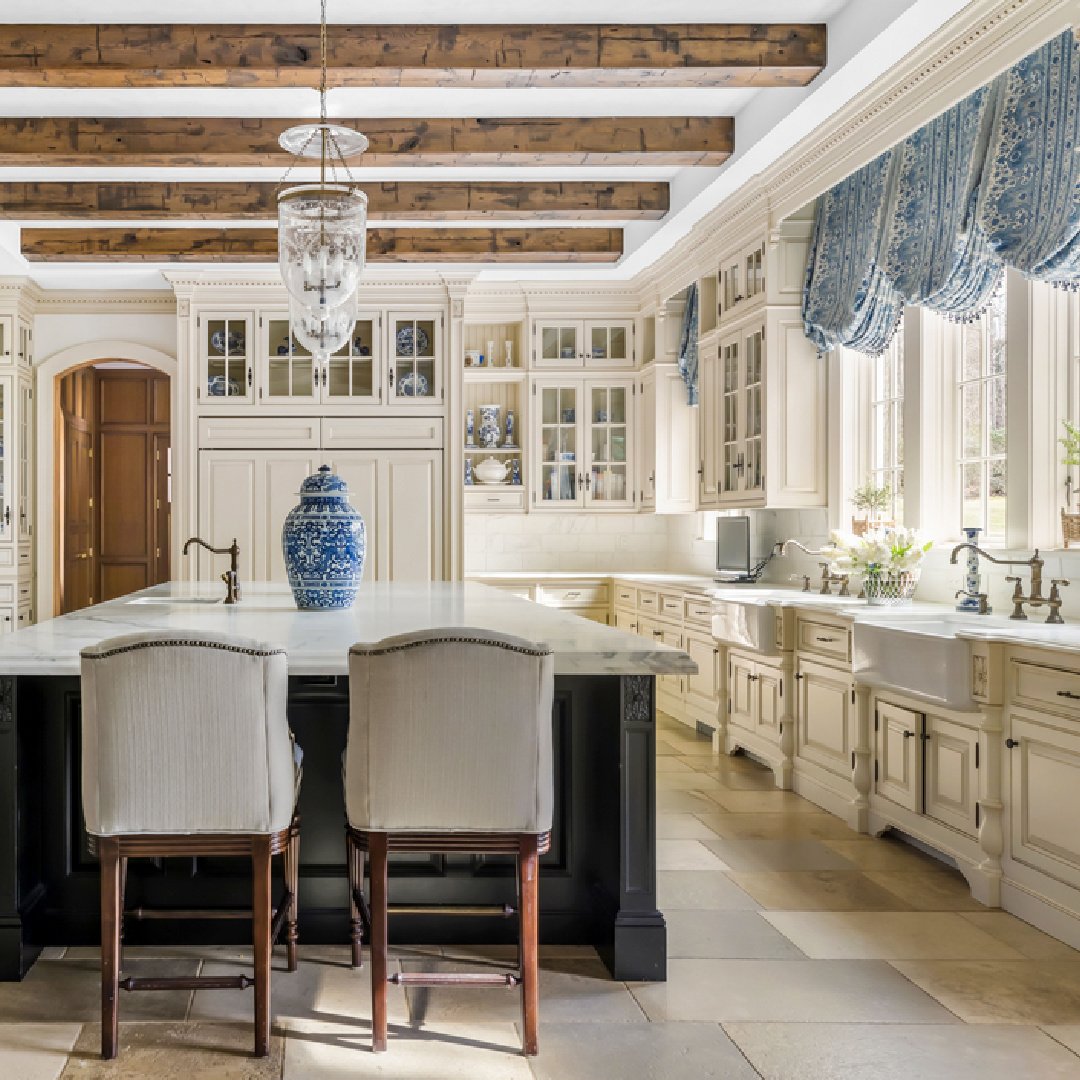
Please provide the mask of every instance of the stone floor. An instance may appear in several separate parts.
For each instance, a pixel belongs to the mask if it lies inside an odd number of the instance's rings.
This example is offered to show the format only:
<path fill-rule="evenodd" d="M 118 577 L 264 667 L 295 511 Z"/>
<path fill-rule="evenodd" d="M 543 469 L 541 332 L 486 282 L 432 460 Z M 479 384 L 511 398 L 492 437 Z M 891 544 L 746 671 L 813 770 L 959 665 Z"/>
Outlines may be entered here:
<path fill-rule="evenodd" d="M 1080 1079 L 1080 954 L 1009 915 L 974 903 L 960 874 L 897 840 L 862 838 L 797 796 L 773 789 L 771 774 L 746 758 L 714 758 L 709 741 L 662 717 L 658 748 L 659 904 L 668 922 L 669 966 L 666 984 L 614 983 L 590 949 L 542 948 L 540 1056 L 530 1062 L 520 1056 L 516 992 L 390 989 L 390 1049 L 384 1056 L 370 1054 L 368 969 L 351 972 L 344 948 L 304 947 L 299 972 L 274 975 L 275 1035 L 270 1059 L 251 1058 L 250 997 L 232 990 L 122 996 L 121 1057 L 111 1064 L 99 1061 L 97 951 L 49 950 L 21 984 L 0 984 L 0 1080 L 44 1080 L 56 1077 L 244 1080 L 380 1076 L 426 1080 L 700 1080 L 908 1080 Z M 243 949 L 127 951 L 127 971 L 210 974 L 247 970 Z M 395 950 L 392 964 L 403 971 L 502 962 L 500 950 L 430 949 Z"/>

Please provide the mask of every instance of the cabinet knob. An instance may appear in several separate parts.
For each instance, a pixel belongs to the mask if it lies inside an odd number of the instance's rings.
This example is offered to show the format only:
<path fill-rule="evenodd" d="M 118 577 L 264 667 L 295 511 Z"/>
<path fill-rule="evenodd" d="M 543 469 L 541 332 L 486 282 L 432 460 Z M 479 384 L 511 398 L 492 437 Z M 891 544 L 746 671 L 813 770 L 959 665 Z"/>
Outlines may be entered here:
<path fill-rule="evenodd" d="M 1011 738 L 1007 738 L 1005 742 L 1006 747 L 1010 749 L 1016 748 L 1020 745 L 1019 741 L 1015 740 Z"/>
<path fill-rule="evenodd" d="M 914 731 L 904 730 L 903 737 L 906 739 L 914 737 L 915 733 Z"/>

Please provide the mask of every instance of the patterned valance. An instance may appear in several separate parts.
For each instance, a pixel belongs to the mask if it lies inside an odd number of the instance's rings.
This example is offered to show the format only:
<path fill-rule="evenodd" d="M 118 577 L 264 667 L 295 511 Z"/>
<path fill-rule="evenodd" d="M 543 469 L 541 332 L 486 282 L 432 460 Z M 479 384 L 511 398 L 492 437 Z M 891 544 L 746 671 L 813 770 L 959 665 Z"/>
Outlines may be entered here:
<path fill-rule="evenodd" d="M 803 315 L 807 337 L 822 351 L 841 345 L 874 354 L 886 348 L 906 304 L 922 305 L 956 318 L 976 318 L 987 305 L 1008 265 L 1034 279 L 1074 288 L 1080 281 L 1080 137 L 1080 48 L 1069 30 L 819 197 L 803 298 Z"/>
<path fill-rule="evenodd" d="M 698 375 L 699 367 L 698 344 L 699 308 L 698 286 L 695 281 L 687 287 L 686 302 L 680 337 L 678 360 L 679 371 L 687 389 L 687 399 L 689 407 L 698 405 Z"/>

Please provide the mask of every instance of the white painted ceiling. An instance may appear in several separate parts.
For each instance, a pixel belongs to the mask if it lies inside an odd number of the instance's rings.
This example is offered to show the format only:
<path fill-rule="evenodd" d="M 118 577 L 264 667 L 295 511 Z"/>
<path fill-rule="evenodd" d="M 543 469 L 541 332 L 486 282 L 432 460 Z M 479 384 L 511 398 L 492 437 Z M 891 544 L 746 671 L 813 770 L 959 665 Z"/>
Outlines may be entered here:
<path fill-rule="evenodd" d="M 634 115 L 734 115 L 736 152 L 721 168 L 585 167 L 516 168 L 427 166 L 363 168 L 356 173 L 371 180 L 442 179 L 663 179 L 671 182 L 671 210 L 662 222 L 624 222 L 624 255 L 618 264 L 606 267 L 503 265 L 480 270 L 487 279 L 629 279 L 661 255 L 706 213 L 828 117 L 961 9 L 966 0 L 760 0 L 750 6 L 743 0 L 554 0 L 542 5 L 490 0 L 397 0 L 392 4 L 367 5 L 349 0 L 328 0 L 329 23 L 530 23 L 540 16 L 545 23 L 762 22 L 827 22 L 829 62 L 824 72 L 806 88 L 722 89 L 621 88 L 617 89 L 522 88 L 498 89 L 395 87 L 335 89 L 329 94 L 329 113 L 340 117 L 601 116 Z M 45 88 L 0 88 L 0 116 L 318 116 L 318 94 L 305 88 L 200 88 L 77 89 Z M 29 22 L 135 22 L 315 22 L 320 8 L 316 0 L 188 0 L 183 4 L 126 0 L 40 0 L 23 9 Z M 0 222 L 0 274 L 28 274 L 46 288 L 163 288 L 159 267 L 28 263 L 19 254 L 19 222 Z M 0 180 L 70 179 L 279 179 L 281 169 L 0 168 Z M 34 227 L 65 226 L 65 222 L 33 222 Z"/>

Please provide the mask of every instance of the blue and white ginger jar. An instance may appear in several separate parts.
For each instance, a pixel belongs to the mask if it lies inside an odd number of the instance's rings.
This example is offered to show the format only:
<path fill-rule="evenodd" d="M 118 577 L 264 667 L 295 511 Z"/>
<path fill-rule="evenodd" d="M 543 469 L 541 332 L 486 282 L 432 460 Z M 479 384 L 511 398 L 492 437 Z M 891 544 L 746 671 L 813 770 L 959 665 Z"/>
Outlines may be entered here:
<path fill-rule="evenodd" d="M 362 516 L 348 502 L 349 495 L 345 481 L 324 465 L 314 474 L 306 478 L 301 485 L 300 502 L 287 516 L 282 533 L 282 547 L 288 578 L 299 610 L 333 610 L 351 608 L 363 573 L 366 551 L 366 532 Z"/>

